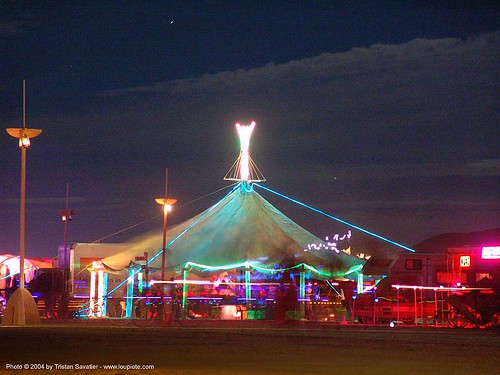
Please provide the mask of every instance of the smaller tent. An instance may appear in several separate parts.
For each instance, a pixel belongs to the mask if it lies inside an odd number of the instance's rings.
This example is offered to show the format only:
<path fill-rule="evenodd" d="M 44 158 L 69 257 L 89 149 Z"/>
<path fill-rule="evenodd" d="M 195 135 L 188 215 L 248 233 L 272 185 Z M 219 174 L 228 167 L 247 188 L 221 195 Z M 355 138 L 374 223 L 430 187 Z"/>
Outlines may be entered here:
<path fill-rule="evenodd" d="M 14 278 L 18 277 L 20 270 L 20 261 L 19 257 L 11 254 L 2 254 L 0 257 L 0 290 L 5 290 L 14 286 Z M 51 267 L 51 263 L 46 259 L 38 259 L 40 260 L 25 258 L 25 280 L 28 284 L 33 278 L 36 270 L 40 268 Z"/>

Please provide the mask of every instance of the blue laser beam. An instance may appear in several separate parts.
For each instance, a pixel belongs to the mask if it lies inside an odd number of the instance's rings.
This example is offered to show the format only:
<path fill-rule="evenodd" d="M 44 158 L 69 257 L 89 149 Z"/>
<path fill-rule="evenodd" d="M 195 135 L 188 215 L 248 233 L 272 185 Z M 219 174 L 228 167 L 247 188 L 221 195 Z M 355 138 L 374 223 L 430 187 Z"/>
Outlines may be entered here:
<path fill-rule="evenodd" d="M 415 250 L 408 247 L 399 243 L 382 236 L 353 224 L 331 215 L 297 200 L 280 193 L 256 183 L 253 185 L 255 185 L 265 190 L 299 205 L 300 205 L 313 211 L 323 215 L 329 218 L 337 221 L 369 235 L 377 238 L 411 252 L 415 252 Z"/>

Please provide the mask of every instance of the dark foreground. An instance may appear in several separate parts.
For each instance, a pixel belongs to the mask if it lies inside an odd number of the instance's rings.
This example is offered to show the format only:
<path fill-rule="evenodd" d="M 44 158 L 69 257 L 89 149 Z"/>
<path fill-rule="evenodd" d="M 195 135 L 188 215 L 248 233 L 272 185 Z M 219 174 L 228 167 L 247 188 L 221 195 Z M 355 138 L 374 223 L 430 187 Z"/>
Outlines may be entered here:
<path fill-rule="evenodd" d="M 165 374 L 174 375 L 197 374 L 368 374 L 423 374 L 427 375 L 448 374 L 500 374 L 500 334 L 494 330 L 460 330 L 431 328 L 336 326 L 277 326 L 270 323 L 251 327 L 247 325 L 207 326 L 195 328 L 167 327 L 140 328 L 133 326 L 120 327 L 87 324 L 45 325 L 34 327 L 0 327 L 0 373 L 25 374 Z M 108 365 L 121 365 L 115 369 L 104 369 Z"/>

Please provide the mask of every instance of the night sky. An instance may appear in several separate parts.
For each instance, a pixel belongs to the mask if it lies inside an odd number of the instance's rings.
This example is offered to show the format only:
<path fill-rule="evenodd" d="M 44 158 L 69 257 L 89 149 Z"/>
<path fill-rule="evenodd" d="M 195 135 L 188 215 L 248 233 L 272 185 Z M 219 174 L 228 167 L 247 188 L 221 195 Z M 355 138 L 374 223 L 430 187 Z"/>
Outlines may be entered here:
<path fill-rule="evenodd" d="M 165 195 L 165 167 L 169 170 L 168 193 L 179 201 L 169 218 L 169 225 L 177 224 L 208 208 L 228 192 L 229 182 L 222 179 L 240 152 L 234 123 L 257 123 L 249 149 L 253 159 L 267 178 L 266 186 L 340 218 L 409 246 L 437 234 L 488 230 L 499 226 L 500 157 L 499 152 L 500 35 L 498 2 L 492 1 L 365 1 L 148 1 L 62 2 L 34 1 L 1 1 L 0 6 L 0 127 L 22 127 L 22 79 L 27 81 L 27 127 L 44 129 L 28 151 L 26 257 L 53 257 L 64 238 L 64 226 L 56 210 L 65 208 L 67 182 L 70 188 L 69 208 L 77 211 L 69 231 L 69 242 L 121 242 L 152 231 L 161 233 L 162 213 L 154 198 Z M 20 153 L 16 141 L 3 130 L 0 139 L 0 253 L 19 253 L 19 222 Z M 349 228 L 258 190 L 272 204 L 320 238 L 346 232 Z M 383 245 L 353 230 L 353 243 L 370 248 Z"/>

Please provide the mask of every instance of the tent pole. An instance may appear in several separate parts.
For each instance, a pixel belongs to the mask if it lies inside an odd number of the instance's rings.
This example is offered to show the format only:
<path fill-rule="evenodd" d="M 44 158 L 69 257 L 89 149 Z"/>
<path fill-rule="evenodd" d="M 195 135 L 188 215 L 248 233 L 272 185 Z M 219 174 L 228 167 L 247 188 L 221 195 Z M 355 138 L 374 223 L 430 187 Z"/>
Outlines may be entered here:
<path fill-rule="evenodd" d="M 188 288 L 188 284 L 185 282 L 188 280 L 189 274 L 189 270 L 185 268 L 183 271 L 183 286 L 182 291 L 183 289 L 182 296 L 182 311 L 185 312 L 186 312 L 187 304 Z"/>
<path fill-rule="evenodd" d="M 357 293 L 359 294 L 363 293 L 364 287 L 363 274 L 362 272 L 358 272 L 357 289 Z"/>
<path fill-rule="evenodd" d="M 301 268 L 300 275 L 299 296 L 300 302 L 299 307 L 300 305 L 300 315 L 301 319 L 305 318 L 305 295 L 306 273 L 304 267 Z"/>
<path fill-rule="evenodd" d="M 126 312 L 125 317 L 127 318 L 131 318 L 132 312 L 133 300 L 134 280 L 134 270 L 133 268 L 129 268 L 129 276 L 127 281 L 126 308 Z"/>
<path fill-rule="evenodd" d="M 97 303 L 100 308 L 99 312 L 96 313 L 97 317 L 101 317 L 103 316 L 104 306 L 104 272 L 102 269 L 98 269 L 96 273 L 97 289 Z"/>
<path fill-rule="evenodd" d="M 96 282 L 96 270 L 93 268 L 90 272 L 90 283 L 89 304 L 89 311 L 88 315 L 93 317 L 94 308 L 95 304 Z"/>
<path fill-rule="evenodd" d="M 102 316 L 107 316 L 107 305 L 108 299 L 107 295 L 108 283 L 108 273 L 104 271 L 102 273 Z"/>
<path fill-rule="evenodd" d="M 250 310 L 251 308 L 251 299 L 252 295 L 251 284 L 251 276 L 250 271 L 247 266 L 247 268 L 245 271 L 245 295 L 247 310 Z"/>

